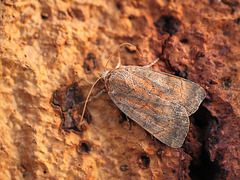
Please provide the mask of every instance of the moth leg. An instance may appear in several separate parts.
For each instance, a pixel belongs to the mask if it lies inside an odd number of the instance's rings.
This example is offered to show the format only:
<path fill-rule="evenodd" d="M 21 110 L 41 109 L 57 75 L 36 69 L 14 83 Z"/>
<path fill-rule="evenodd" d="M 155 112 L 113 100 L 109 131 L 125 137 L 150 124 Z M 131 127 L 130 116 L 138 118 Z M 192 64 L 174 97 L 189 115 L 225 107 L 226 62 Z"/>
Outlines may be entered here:
<path fill-rule="evenodd" d="M 155 64 L 157 61 L 158 63 L 159 58 L 157 58 L 157 59 L 148 65 L 142 66 L 148 68 Z"/>
<path fill-rule="evenodd" d="M 151 137 L 152 140 L 156 138 L 151 134 L 150 133 Z"/>
<path fill-rule="evenodd" d="M 90 102 L 98 97 L 102 94 L 108 91 L 104 88 L 105 89 L 103 89 L 100 91 L 95 95 L 90 98 L 89 98 L 87 102 Z M 82 104 L 86 102 L 87 101 L 84 101 L 80 102 L 80 104 Z"/>
<path fill-rule="evenodd" d="M 130 131 L 131 129 L 131 122 L 128 116 L 126 116 L 126 119 L 128 123 L 129 129 Z"/>

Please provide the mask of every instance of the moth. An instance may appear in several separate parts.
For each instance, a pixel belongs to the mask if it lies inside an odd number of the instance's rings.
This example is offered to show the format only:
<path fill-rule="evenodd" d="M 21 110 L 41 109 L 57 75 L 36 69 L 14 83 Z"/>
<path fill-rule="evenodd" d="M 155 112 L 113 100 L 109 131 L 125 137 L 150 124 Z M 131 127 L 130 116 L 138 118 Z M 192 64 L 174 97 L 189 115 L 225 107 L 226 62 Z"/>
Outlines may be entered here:
<path fill-rule="evenodd" d="M 205 90 L 200 86 L 188 80 L 166 73 L 157 71 L 149 68 L 152 64 L 143 67 L 137 66 L 124 66 L 118 67 L 112 70 L 105 70 L 100 78 L 103 78 L 108 94 L 112 100 L 120 110 L 146 130 L 161 142 L 173 148 L 177 148 L 181 147 L 186 137 L 189 130 L 189 116 L 197 111 L 198 107 L 205 98 L 206 94 Z M 83 110 L 85 111 L 86 105 Z"/>

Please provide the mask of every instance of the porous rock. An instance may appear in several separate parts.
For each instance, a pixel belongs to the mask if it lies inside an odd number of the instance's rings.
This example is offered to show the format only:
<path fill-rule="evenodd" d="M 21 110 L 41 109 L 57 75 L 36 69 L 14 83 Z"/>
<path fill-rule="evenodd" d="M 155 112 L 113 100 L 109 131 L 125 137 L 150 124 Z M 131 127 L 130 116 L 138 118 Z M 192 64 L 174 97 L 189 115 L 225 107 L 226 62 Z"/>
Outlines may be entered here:
<path fill-rule="evenodd" d="M 239 97 L 240 85 L 239 59 L 240 25 L 240 12 L 238 0 L 232 1 L 190 1 L 133 0 L 89 1 L 22 1 L 0 1 L 0 8 L 0 103 L 0 136 L 0 175 L 1 179 L 161 179 L 235 179 L 240 176 L 240 143 L 239 139 L 240 107 Z M 115 105 L 105 92 L 88 103 L 87 112 L 80 130 L 76 128 L 76 122 L 80 119 L 83 101 L 86 97 L 91 85 L 103 71 L 107 59 L 117 46 L 125 42 L 136 44 L 141 53 L 140 59 L 134 48 L 123 48 L 119 50 L 123 65 L 145 65 L 160 57 L 160 61 L 151 68 L 186 78 L 202 86 L 207 92 L 207 97 L 200 108 L 191 118 L 190 130 L 182 148 L 176 149 L 168 147 L 157 140 L 134 122 L 130 120 L 130 126 L 125 116 Z M 103 82 L 99 82 L 93 92 L 94 96 L 104 88 Z M 118 57 L 112 59 L 109 68 L 116 67 Z"/>

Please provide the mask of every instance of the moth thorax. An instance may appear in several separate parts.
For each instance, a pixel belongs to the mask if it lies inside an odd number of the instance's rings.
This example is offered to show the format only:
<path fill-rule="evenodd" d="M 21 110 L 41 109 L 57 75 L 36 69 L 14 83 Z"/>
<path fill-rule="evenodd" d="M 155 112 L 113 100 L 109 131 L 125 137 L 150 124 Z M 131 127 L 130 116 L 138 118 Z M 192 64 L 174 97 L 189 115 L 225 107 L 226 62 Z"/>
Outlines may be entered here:
<path fill-rule="evenodd" d="M 107 70 L 103 72 L 101 77 L 102 77 L 105 82 L 105 79 L 107 75 L 110 70 Z"/>

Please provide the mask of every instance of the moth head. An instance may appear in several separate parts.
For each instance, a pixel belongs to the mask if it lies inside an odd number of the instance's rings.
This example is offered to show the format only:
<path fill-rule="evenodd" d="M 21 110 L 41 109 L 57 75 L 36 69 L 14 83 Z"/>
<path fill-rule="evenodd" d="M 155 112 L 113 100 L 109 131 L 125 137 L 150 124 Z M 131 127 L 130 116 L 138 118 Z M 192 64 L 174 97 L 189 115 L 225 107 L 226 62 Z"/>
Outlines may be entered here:
<path fill-rule="evenodd" d="M 110 71 L 111 70 L 107 70 L 103 72 L 101 78 L 102 76 L 102 78 L 105 82 L 105 79 L 107 75 Z"/>

